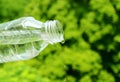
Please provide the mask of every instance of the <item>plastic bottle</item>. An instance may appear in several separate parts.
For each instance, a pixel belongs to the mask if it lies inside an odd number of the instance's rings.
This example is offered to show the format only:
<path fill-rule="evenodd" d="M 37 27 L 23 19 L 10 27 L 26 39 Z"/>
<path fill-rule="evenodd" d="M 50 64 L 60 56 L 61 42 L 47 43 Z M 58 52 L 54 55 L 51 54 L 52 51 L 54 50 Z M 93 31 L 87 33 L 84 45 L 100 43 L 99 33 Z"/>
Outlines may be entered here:
<path fill-rule="evenodd" d="M 61 25 L 59 21 L 55 20 L 51 21 L 48 21 L 44 23 L 36 20 L 32 17 L 23 17 L 12 21 L 0 24 L 0 63 L 12 61 L 25 60 L 30 59 L 38 55 L 48 44 L 52 44 L 64 41 L 63 34 L 63 30 Z"/>

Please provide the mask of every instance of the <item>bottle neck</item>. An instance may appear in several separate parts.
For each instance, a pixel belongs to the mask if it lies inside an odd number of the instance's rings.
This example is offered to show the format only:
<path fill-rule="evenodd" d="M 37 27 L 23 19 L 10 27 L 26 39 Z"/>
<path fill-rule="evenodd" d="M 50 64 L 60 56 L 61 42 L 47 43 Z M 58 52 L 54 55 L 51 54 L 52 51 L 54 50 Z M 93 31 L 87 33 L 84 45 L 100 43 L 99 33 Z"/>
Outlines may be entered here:
<path fill-rule="evenodd" d="M 53 44 L 59 42 L 63 42 L 64 41 L 63 34 L 63 30 L 62 26 L 60 22 L 56 20 L 50 21 L 48 21 L 44 23 L 39 21 L 32 18 L 29 18 L 29 21 L 28 18 L 24 20 L 22 24 L 24 28 L 25 29 L 29 29 L 29 30 L 33 29 L 36 30 L 34 29 L 38 30 L 38 28 L 41 32 L 41 34 L 40 34 L 42 39 L 51 44 Z"/>
<path fill-rule="evenodd" d="M 60 22 L 56 20 L 52 20 L 54 21 L 48 21 L 44 23 L 45 27 L 45 37 L 43 37 L 44 40 L 51 44 L 53 44 L 59 42 L 63 42 L 64 41 L 63 34 L 63 30 L 62 26 Z"/>

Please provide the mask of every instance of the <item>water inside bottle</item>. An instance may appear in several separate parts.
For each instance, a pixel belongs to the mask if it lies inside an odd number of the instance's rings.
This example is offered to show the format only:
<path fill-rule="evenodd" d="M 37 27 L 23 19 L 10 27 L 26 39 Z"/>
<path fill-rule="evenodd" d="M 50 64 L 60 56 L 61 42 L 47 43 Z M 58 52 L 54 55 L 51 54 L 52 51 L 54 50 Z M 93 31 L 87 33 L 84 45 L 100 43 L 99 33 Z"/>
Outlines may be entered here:
<path fill-rule="evenodd" d="M 0 49 L 0 63 L 4 62 L 13 61 L 22 60 L 26 60 L 34 57 L 38 55 L 38 54 L 49 44 L 45 42 L 41 40 L 42 41 L 31 42 L 26 44 L 22 44 L 10 45 L 0 45 L 1 46 Z"/>

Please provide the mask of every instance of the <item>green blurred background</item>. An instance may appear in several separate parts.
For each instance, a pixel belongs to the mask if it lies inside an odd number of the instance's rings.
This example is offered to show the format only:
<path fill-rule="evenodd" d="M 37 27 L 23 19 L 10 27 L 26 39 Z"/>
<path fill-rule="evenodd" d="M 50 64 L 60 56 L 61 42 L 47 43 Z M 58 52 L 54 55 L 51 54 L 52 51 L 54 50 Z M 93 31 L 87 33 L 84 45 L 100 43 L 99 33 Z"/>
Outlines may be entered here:
<path fill-rule="evenodd" d="M 24 61 L 12 62 L 8 63 L 0 64 L 0 82 L 120 82 L 120 0 L 0 0 L 0 22 L 10 21 L 11 20 L 19 18 L 25 16 L 32 16 L 36 18 L 36 19 L 44 22 L 47 20 L 56 19 L 60 21 L 63 25 L 64 30 L 65 34 L 65 43 L 61 44 L 49 45 L 45 50 L 40 53 L 40 55 L 30 60 Z"/>

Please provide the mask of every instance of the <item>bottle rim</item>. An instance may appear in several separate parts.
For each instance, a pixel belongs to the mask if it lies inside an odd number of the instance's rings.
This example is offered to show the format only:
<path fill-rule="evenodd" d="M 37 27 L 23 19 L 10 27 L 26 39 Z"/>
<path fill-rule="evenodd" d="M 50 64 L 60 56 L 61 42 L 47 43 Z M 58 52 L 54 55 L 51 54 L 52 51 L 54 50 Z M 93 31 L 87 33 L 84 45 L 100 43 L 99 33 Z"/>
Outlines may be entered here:
<path fill-rule="evenodd" d="M 54 21 L 49 21 L 45 22 L 45 31 L 48 37 L 47 36 L 48 40 L 47 41 L 51 44 L 58 43 L 59 42 L 63 42 L 64 40 L 63 34 L 64 35 L 63 31 L 63 27 L 61 23 L 57 20 L 52 20 Z"/>

